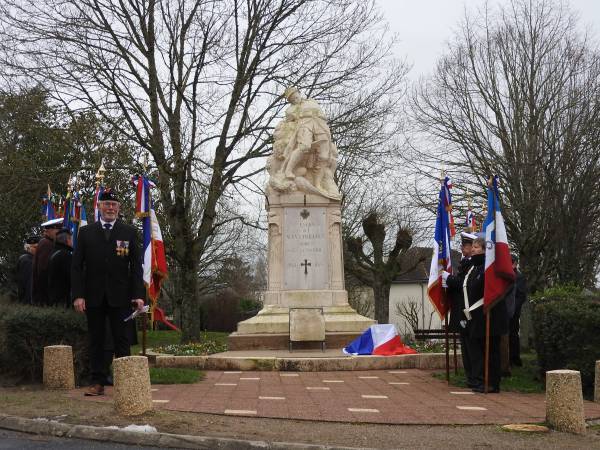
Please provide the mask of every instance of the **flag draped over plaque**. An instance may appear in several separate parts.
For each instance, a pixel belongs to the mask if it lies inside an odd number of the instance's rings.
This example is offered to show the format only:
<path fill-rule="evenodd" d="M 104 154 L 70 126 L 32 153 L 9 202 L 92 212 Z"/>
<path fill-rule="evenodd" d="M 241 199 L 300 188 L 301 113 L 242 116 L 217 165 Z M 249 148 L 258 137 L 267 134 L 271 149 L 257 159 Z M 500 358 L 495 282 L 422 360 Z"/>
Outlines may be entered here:
<path fill-rule="evenodd" d="M 497 301 L 503 297 L 510 288 L 515 279 L 515 275 L 512 265 L 506 230 L 502 214 L 499 200 L 498 183 L 498 177 L 494 177 L 488 188 L 488 210 L 483 229 L 485 233 L 486 244 L 484 290 L 484 310 L 488 311 Z"/>
<path fill-rule="evenodd" d="M 160 291 L 162 280 L 166 277 L 168 272 L 162 235 L 152 202 L 150 188 L 155 185 L 144 175 L 134 177 L 133 182 L 136 186 L 136 216 L 142 220 L 143 228 L 143 279 L 147 289 L 148 296 L 155 307 Z"/>
<path fill-rule="evenodd" d="M 449 177 L 445 176 L 440 190 L 437 209 L 435 231 L 433 244 L 433 248 L 427 292 L 430 300 L 442 319 L 449 310 L 449 302 L 447 301 L 445 289 L 442 286 L 442 271 L 452 272 L 451 253 L 451 240 L 454 235 L 454 229 L 452 213 L 451 183 Z"/>

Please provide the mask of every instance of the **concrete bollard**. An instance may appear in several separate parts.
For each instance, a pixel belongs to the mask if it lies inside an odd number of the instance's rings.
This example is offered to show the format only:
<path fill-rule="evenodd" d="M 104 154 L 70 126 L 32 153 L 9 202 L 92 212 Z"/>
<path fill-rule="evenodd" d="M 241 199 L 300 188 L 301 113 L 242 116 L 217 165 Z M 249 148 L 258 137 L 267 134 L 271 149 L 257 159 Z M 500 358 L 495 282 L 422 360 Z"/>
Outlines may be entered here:
<path fill-rule="evenodd" d="M 114 392 L 114 402 L 117 412 L 123 415 L 140 415 L 152 409 L 152 401 L 148 359 L 143 356 L 128 356 L 114 359 L 113 364 Z"/>
<path fill-rule="evenodd" d="M 73 356 L 72 347 L 67 345 L 57 345 L 53 346 L 48 346 L 44 347 L 43 365 L 43 384 L 46 389 L 74 389 L 75 385 L 74 376 Z"/>
<path fill-rule="evenodd" d="M 600 403 L 600 360 L 597 360 L 595 366 L 595 384 L 594 397 L 594 401 Z"/>
<path fill-rule="evenodd" d="M 581 379 L 580 372 L 571 370 L 556 370 L 546 372 L 546 422 L 553 428 L 559 431 L 581 434 L 585 433 L 586 427 L 584 415 Z"/>

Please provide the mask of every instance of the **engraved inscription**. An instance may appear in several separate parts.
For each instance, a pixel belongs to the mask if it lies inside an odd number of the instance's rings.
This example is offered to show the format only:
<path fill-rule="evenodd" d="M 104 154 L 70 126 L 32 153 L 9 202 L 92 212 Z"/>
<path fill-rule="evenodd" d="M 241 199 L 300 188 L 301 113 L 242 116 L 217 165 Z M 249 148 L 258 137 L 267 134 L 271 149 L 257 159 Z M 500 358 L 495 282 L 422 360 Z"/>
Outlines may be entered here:
<path fill-rule="evenodd" d="M 321 207 L 307 207 L 301 208 L 289 207 L 284 210 L 283 242 L 284 252 L 284 290 L 308 290 L 329 289 L 328 231 L 326 219 L 326 209 Z"/>

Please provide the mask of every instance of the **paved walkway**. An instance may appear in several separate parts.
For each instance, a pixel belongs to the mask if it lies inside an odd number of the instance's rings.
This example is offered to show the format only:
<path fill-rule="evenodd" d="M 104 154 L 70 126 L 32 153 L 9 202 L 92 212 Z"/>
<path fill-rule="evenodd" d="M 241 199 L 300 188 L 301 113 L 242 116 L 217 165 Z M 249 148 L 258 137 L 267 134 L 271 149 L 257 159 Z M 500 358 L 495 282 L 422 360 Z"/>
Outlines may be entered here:
<path fill-rule="evenodd" d="M 372 423 L 407 424 L 496 424 L 541 422 L 545 419 L 544 394 L 524 394 L 503 392 L 499 394 L 474 394 L 469 390 L 449 386 L 444 382 L 432 377 L 431 371 L 415 369 L 402 370 L 315 372 L 267 372 L 207 371 L 204 381 L 190 385 L 153 385 L 153 397 L 156 407 L 171 410 L 257 417 Z M 600 418 L 600 404 L 585 401 L 586 418 Z M 104 398 L 85 397 L 90 401 L 111 401 L 112 390 L 108 388 Z M 74 390 L 69 395 L 82 396 L 82 390 Z"/>

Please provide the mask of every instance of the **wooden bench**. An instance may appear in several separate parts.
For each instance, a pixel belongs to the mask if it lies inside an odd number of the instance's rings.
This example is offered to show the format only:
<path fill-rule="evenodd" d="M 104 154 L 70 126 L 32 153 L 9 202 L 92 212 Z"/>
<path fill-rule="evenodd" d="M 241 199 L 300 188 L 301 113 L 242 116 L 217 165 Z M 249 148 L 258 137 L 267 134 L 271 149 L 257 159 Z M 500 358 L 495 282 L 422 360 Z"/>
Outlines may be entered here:
<path fill-rule="evenodd" d="M 446 332 L 444 328 L 440 329 L 413 329 L 415 340 L 419 341 L 432 340 L 446 340 Z M 457 346 L 457 341 L 460 337 L 460 334 L 457 332 L 448 332 L 448 344 L 452 343 L 454 363 L 455 375 L 458 371 Z M 448 347 L 446 350 L 446 354 L 450 353 Z"/>

